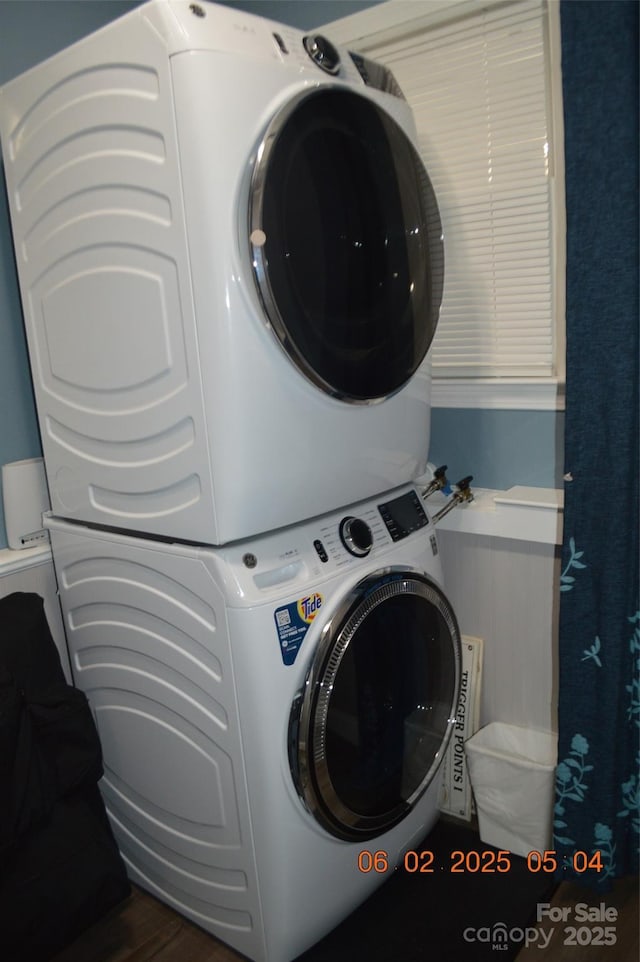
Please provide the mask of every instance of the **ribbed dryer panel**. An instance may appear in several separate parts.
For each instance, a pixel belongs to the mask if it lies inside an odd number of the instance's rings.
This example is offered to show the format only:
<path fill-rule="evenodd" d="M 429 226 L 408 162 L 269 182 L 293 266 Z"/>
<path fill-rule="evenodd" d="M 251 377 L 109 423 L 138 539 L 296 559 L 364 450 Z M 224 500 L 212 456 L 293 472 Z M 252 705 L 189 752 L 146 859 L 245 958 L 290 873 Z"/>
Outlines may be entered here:
<path fill-rule="evenodd" d="M 193 510 L 213 511 L 184 223 L 167 47 L 144 19 L 134 19 L 111 43 L 109 26 L 26 76 L 27 81 L 3 91 L 3 141 L 19 274 L 53 510 L 60 516 L 92 516 L 112 525 L 125 518 L 132 529 L 153 530 L 161 522 L 166 532 L 195 537 L 188 520 Z"/>
<path fill-rule="evenodd" d="M 112 825 L 131 879 L 252 958 L 261 958 L 262 928 L 235 693 L 224 604 L 220 591 L 194 549 L 175 549 L 172 555 L 116 541 L 53 529 L 51 534 L 74 681 L 89 696 L 106 759 L 101 787 Z"/>
<path fill-rule="evenodd" d="M 348 51 L 341 51 L 339 74 L 327 74 L 306 52 L 303 33 L 226 6 L 182 0 L 151 0 L 1 87 L 0 128 L 17 265 L 52 511 L 59 518 L 176 540 L 222 546 L 291 525 L 406 484 L 424 471 L 430 424 L 430 342 L 441 285 L 441 232 L 428 178 L 414 148 L 414 121 L 405 99 L 364 80 Z M 424 283 L 425 257 L 432 246 L 434 284 Z M 281 298 L 268 310 L 275 289 Z"/>

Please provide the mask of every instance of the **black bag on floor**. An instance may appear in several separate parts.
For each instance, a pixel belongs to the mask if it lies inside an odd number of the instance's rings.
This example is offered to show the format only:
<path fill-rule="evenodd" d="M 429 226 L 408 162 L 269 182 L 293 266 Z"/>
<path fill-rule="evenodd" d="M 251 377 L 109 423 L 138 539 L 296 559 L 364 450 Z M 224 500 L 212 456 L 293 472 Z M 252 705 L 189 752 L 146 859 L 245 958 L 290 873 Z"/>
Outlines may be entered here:
<path fill-rule="evenodd" d="M 97 785 L 102 773 L 102 756 L 97 732 L 85 694 L 66 684 L 59 657 L 48 627 L 42 599 L 34 594 L 16 593 L 0 599 L 0 948 L 4 962 L 45 962 L 131 892 L 125 868 L 111 831 Z"/>

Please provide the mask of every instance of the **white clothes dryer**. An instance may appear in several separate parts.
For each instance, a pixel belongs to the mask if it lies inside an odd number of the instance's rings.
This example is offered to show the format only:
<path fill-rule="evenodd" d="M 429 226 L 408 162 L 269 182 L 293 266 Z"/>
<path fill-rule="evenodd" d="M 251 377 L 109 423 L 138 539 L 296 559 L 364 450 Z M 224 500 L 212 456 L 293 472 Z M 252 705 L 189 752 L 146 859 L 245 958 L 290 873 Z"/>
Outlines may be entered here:
<path fill-rule="evenodd" d="M 4 86 L 0 94 L 0 124 L 16 255 L 52 509 L 59 517 L 184 540 L 223 544 L 305 519 L 408 482 L 424 469 L 429 439 L 429 347 L 436 327 L 443 285 L 443 245 L 438 210 L 431 184 L 416 151 L 413 118 L 389 71 L 317 37 L 220 5 L 179 0 L 151 0 Z"/>
<path fill-rule="evenodd" d="M 75 683 L 86 692 L 96 719 L 104 754 L 103 797 L 131 879 L 248 957 L 261 962 L 289 962 L 333 928 L 387 876 L 367 869 L 363 851 L 387 852 L 389 873 L 427 833 L 437 816 L 438 768 L 455 722 L 460 670 L 460 642 L 455 616 L 440 586 L 441 573 L 434 532 L 414 487 L 404 487 L 373 501 L 225 548 L 170 545 L 48 518 Z"/>

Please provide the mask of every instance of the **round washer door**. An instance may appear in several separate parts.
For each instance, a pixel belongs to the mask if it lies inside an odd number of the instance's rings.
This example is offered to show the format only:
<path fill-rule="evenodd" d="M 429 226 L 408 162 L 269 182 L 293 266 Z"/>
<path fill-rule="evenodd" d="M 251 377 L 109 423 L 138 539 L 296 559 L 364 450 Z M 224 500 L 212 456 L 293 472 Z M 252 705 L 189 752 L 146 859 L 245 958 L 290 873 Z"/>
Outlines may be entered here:
<path fill-rule="evenodd" d="M 258 152 L 250 190 L 249 237 L 254 275 L 266 315 L 283 348 L 307 378 L 328 393 L 347 401 L 363 403 L 379 400 L 396 392 L 410 379 L 426 355 L 436 329 L 442 296 L 444 265 L 442 230 L 436 199 L 422 161 L 401 127 L 371 99 L 344 88 L 323 87 L 294 99 L 272 119 Z"/>
<path fill-rule="evenodd" d="M 435 584 L 422 575 L 405 571 L 380 571 L 361 581 L 325 627 L 302 691 L 292 706 L 289 736 L 289 759 L 296 786 L 305 806 L 330 833 L 341 839 L 362 841 L 377 836 L 400 821 L 412 809 L 436 774 L 455 724 L 460 672 L 460 639 L 455 615 L 445 596 Z"/>

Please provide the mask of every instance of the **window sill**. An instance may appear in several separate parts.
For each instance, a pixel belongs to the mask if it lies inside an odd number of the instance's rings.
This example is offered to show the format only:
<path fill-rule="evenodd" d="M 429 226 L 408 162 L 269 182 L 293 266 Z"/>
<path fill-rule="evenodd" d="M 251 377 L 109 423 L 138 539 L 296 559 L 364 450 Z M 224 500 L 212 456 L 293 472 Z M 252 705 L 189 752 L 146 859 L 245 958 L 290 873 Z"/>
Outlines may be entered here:
<path fill-rule="evenodd" d="M 562 544 L 563 506 L 564 494 L 562 490 L 516 486 L 506 491 L 483 489 L 473 489 L 474 500 L 462 506 L 457 506 L 437 523 L 436 531 L 449 531 L 505 539 L 552 545 Z M 450 500 L 438 491 L 424 502 L 431 517 Z"/>
<path fill-rule="evenodd" d="M 44 542 L 35 547 L 17 550 L 8 548 L 0 549 L 0 578 L 11 573 L 30 568 L 42 564 L 51 563 L 52 559 L 51 548 L 48 542 Z"/>
<path fill-rule="evenodd" d="M 550 410 L 559 411 L 565 409 L 565 384 L 557 378 L 520 379 L 516 378 L 434 378 L 431 387 L 431 403 L 434 408 L 475 408 L 517 410 Z"/>

